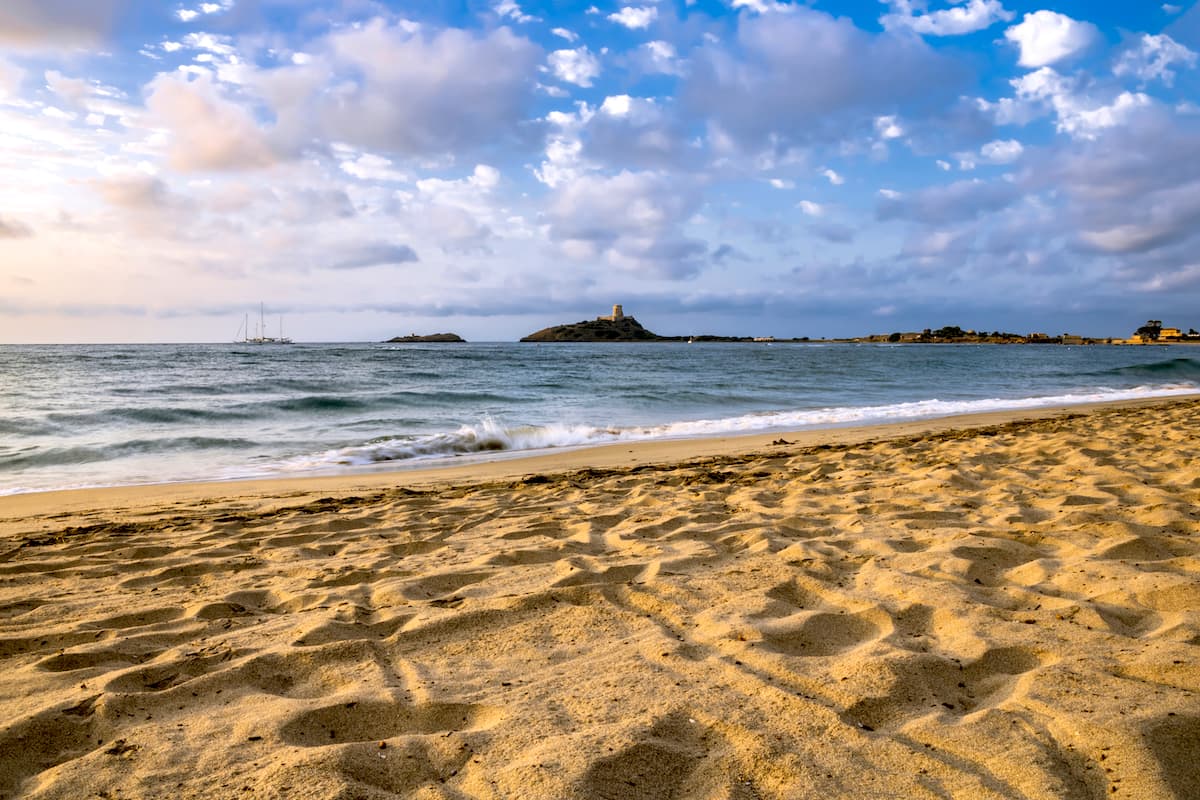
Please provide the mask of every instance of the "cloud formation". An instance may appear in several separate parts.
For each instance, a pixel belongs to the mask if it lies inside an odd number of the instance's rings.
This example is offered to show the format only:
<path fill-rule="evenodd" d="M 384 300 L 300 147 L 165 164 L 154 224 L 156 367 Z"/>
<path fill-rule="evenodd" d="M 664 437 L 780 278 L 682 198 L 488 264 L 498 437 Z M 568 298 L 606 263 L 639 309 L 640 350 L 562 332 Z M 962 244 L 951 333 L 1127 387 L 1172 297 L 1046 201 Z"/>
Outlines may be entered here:
<path fill-rule="evenodd" d="M 698 210 L 701 200 L 699 189 L 657 173 L 624 171 L 611 177 L 595 175 L 582 176 L 558 189 L 549 207 L 550 235 L 567 257 L 591 265 L 599 258 L 619 269 L 647 273 L 659 278 L 679 279 L 694 275 L 702 269 L 708 246 L 684 233 L 684 224 Z"/>
<path fill-rule="evenodd" d="M 170 132 L 168 159 L 172 167 L 183 172 L 252 169 L 269 166 L 278 160 L 264 132 L 246 108 L 224 96 L 221 88 L 208 77 L 164 74 L 155 78 L 147 88 L 147 108 Z"/>
<path fill-rule="evenodd" d="M 453 28 L 427 32 L 419 26 L 376 18 L 354 29 L 338 30 L 321 40 L 309 62 L 252 72 L 250 80 L 278 120 L 275 139 L 299 149 L 310 145 L 314 135 L 372 150 L 411 156 L 438 156 L 521 140 L 520 127 L 532 102 L 541 50 L 534 44 L 505 27 L 482 33 Z"/>
<path fill-rule="evenodd" d="M 961 35 L 985 29 L 1000 21 L 1011 21 L 1015 15 L 1004 8 L 1000 0 L 967 0 L 966 4 L 922 14 L 915 13 L 912 0 L 891 0 L 892 12 L 880 17 L 880 22 L 887 30 L 908 29 L 917 33 L 936 36 L 946 36 Z"/>
<path fill-rule="evenodd" d="M 1119 76 L 1132 75 L 1144 83 L 1160 80 L 1167 86 L 1173 86 L 1176 73 L 1173 67 L 1188 69 L 1196 67 L 1197 61 L 1197 53 L 1178 43 L 1166 34 L 1158 35 L 1143 34 L 1137 41 L 1137 45 L 1124 53 L 1114 67 L 1114 74 Z"/>
<path fill-rule="evenodd" d="M 0 6 L 0 44 L 20 49 L 45 49 L 63 45 L 92 44 L 98 42 L 111 31 L 118 14 L 127 4 L 127 0 L 90 0 L 82 3 L 75 0 L 5 0 Z"/>
<path fill-rule="evenodd" d="M 1095 26 L 1052 11 L 1041 10 L 1025 15 L 1022 22 L 1007 29 L 1004 36 L 1019 48 L 1019 65 L 1034 68 L 1049 66 L 1070 58 L 1089 48 L 1101 38 Z"/>
<path fill-rule="evenodd" d="M 658 17 L 658 9 L 653 6 L 642 6 L 638 7 L 624 6 L 617 12 L 608 15 L 609 20 L 632 30 L 647 29 Z"/>
<path fill-rule="evenodd" d="M 385 314 L 402 306 L 493 321 L 550 302 L 560 306 L 636 297 L 673 312 L 718 308 L 734 326 L 766 308 L 842 309 L 831 323 L 857 333 L 883 308 L 898 326 L 919 313 L 1011 300 L 1009 314 L 1145 297 L 1154 318 L 1197 305 L 1200 234 L 1200 110 L 1194 98 L 1200 34 L 1195 10 L 1171 19 L 1157 8 L 1117 15 L 1110 7 L 1014 0 L 902 0 L 861 4 L 729 0 L 705 3 L 621 2 L 591 10 L 510 0 L 406 7 L 354 0 L 315 13 L 308 0 L 218 0 L 158 5 L 133 20 L 119 1 L 99 0 L 71 18 L 65 0 L 15 1 L 0 8 L 0 185 L 23 187 L 0 208 L 0 246 L 18 274 L 40 276 L 19 289 L 46 307 L 125 304 L 117 295 L 83 297 L 84 268 L 113 275 L 110 287 L 140 286 L 151 309 L 212 295 L 211 310 L 264 293 L 297 307 Z M 380 273 L 404 271 L 406 299 L 375 302 Z M 478 339 L 528 332 L 509 321 Z M 536 304 L 502 298 L 515 290 L 540 298 Z"/>
<path fill-rule="evenodd" d="M 553 51 L 548 58 L 548 64 L 555 77 L 562 81 L 583 87 L 590 87 L 595 79 L 599 76 L 601 70 L 599 61 L 586 46 L 575 49 L 564 49 Z"/>
<path fill-rule="evenodd" d="M 328 265 L 330 269 L 339 270 L 361 269 L 382 266 L 391 266 L 420 261 L 417 253 L 408 245 L 383 242 L 371 242 L 357 245 L 351 248 L 339 259 Z"/>
<path fill-rule="evenodd" d="M 890 32 L 870 34 L 848 20 L 798 6 L 792 14 L 739 17 L 736 46 L 712 45 L 700 48 L 693 58 L 693 69 L 684 91 L 690 106 L 714 121 L 737 145 L 753 151 L 770 142 L 807 143 L 836 140 L 850 127 L 874 118 L 880 109 L 905 104 L 935 103 L 947 97 L 967 74 L 962 64 L 945 59 L 919 39 Z"/>

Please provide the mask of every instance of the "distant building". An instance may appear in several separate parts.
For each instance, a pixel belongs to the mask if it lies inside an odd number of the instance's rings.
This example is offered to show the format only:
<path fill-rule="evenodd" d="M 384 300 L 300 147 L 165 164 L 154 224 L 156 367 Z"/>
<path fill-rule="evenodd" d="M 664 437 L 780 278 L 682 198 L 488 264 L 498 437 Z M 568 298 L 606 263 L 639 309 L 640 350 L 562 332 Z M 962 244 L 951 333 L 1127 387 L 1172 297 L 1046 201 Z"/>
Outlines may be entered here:
<path fill-rule="evenodd" d="M 623 309 L 622 304 L 613 304 L 611 315 L 605 316 L 601 316 L 596 319 L 599 321 L 610 321 L 615 322 L 624 318 Z"/>

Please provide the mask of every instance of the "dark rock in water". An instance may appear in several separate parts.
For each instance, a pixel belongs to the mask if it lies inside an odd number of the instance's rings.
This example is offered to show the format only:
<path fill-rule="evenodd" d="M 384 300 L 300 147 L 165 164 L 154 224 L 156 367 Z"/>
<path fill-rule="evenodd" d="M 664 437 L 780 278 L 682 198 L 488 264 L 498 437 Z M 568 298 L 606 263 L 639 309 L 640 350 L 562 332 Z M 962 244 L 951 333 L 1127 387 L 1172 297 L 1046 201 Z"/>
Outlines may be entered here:
<path fill-rule="evenodd" d="M 459 335 L 452 333 L 436 333 L 438 334 L 422 335 L 413 334 L 406 336 L 398 336 L 388 340 L 387 343 L 463 343 L 467 340 L 462 339 Z"/>
<path fill-rule="evenodd" d="M 664 338 L 646 329 L 631 316 L 623 316 L 615 320 L 605 318 L 581 321 L 577 323 L 555 326 L 538 331 L 521 339 L 522 342 L 615 342 L 660 341 Z"/>

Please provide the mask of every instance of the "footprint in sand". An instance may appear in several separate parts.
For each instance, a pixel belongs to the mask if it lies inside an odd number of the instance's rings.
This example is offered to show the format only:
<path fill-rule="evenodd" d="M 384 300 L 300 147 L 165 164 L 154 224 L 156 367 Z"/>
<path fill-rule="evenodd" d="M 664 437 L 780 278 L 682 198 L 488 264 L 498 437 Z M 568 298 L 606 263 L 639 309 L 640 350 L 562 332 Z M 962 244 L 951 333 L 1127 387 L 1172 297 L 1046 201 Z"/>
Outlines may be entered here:
<path fill-rule="evenodd" d="M 175 620 L 184 615 L 184 609 L 177 607 L 168 607 L 166 608 L 150 609 L 110 617 L 98 620 L 88 621 L 83 627 L 94 629 L 122 629 L 154 625 Z"/>
<path fill-rule="evenodd" d="M 281 738 L 289 744 L 310 747 L 316 747 L 354 742 L 377 741 L 405 735 L 426 735 L 487 728 L 498 722 L 501 716 L 499 709 L 471 704 L 447 703 L 416 704 L 364 701 L 339 703 L 303 713 L 284 724 L 280 731 Z"/>
<path fill-rule="evenodd" d="M 1143 727 L 1142 733 L 1145 743 L 1158 765 L 1162 778 L 1177 800 L 1195 797 L 1200 786 L 1200 744 L 1200 716 L 1167 716 L 1152 721 Z"/>
<path fill-rule="evenodd" d="M 602 800 L 660 800 L 666 798 L 691 798 L 695 800 L 749 800 L 758 796 L 751 787 L 730 777 L 734 766 L 728 763 L 729 745 L 723 737 L 685 712 L 679 711 L 663 717 L 636 739 L 635 743 L 612 755 L 595 761 L 582 778 L 580 796 Z"/>
<path fill-rule="evenodd" d="M 162 664 L 156 664 L 120 674 L 116 676 L 106 684 L 105 689 L 110 692 L 131 693 L 160 692 L 183 684 L 209 673 L 220 664 L 230 660 L 235 656 L 231 650 L 209 655 L 187 657 Z"/>
<path fill-rule="evenodd" d="M 1010 696 L 1018 677 L 1042 665 L 1042 659 L 1030 649 L 1022 647 L 992 648 L 973 663 L 965 665 L 933 654 L 915 654 L 871 664 L 873 674 L 860 676 L 873 685 L 883 684 L 888 688 L 883 694 L 863 698 L 849 707 L 843 716 L 847 722 L 865 730 L 891 730 L 930 713 L 949 713 L 959 716 L 997 705 Z"/>
<path fill-rule="evenodd" d="M 797 614 L 762 627 L 763 642 L 766 647 L 784 655 L 806 657 L 820 657 L 838 655 L 880 637 L 882 629 L 865 614 L 819 612 Z"/>
<path fill-rule="evenodd" d="M 22 784 L 29 778 L 51 768 L 87 754 L 100 746 L 94 732 L 93 718 L 100 695 L 95 695 L 73 705 L 46 710 L 0 729 L 0 797 L 16 797 Z"/>
<path fill-rule="evenodd" d="M 401 590 L 401 595 L 410 600 L 435 600 L 442 599 L 462 588 L 482 582 L 489 578 L 494 576 L 494 572 L 451 572 L 431 576 L 406 583 Z"/>
<path fill-rule="evenodd" d="M 143 663 L 159 655 L 162 651 L 152 651 L 136 653 L 107 650 L 72 652 L 61 653 L 42 660 L 36 664 L 36 669 L 55 673 L 82 670 L 102 667 L 106 670 L 122 669 L 131 665 Z"/>
<path fill-rule="evenodd" d="M 21 616 L 49 602 L 41 599 L 32 598 L 26 600 L 10 603 L 0 606 L 0 619 L 9 619 Z"/>

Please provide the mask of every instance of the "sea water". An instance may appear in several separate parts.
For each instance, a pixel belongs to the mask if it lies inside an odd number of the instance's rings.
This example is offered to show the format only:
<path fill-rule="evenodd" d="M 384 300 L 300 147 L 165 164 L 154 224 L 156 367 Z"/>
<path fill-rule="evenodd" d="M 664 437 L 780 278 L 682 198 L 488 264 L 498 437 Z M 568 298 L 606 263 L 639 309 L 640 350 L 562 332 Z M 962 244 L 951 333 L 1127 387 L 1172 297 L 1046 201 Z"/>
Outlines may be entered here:
<path fill-rule="evenodd" d="M 59 488 L 312 474 L 451 463 L 616 441 L 700 437 L 908 420 L 964 413 L 1200 392 L 1200 351 L 1185 347 L 890 345 L 754 343 L 534 344 L 473 344 L 119 345 L 0 345 L 0 495 Z"/>

